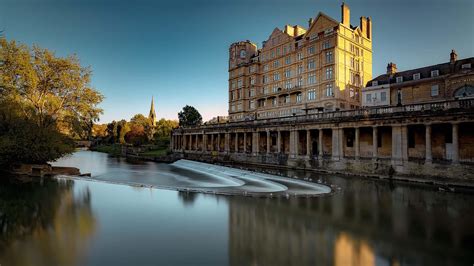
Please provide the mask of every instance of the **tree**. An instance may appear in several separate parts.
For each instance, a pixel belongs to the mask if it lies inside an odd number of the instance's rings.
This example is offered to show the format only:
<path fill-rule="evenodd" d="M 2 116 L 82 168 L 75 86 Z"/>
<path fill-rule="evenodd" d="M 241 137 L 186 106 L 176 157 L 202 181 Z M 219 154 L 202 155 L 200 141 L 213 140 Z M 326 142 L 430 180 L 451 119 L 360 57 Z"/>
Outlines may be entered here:
<path fill-rule="evenodd" d="M 146 135 L 147 139 L 147 141 L 150 141 L 153 137 L 154 132 L 154 128 L 152 124 L 150 119 L 141 114 L 137 114 L 131 118 L 130 123 L 130 124 L 135 125 L 139 125 L 143 127 L 145 135 Z"/>
<path fill-rule="evenodd" d="M 143 125 L 137 124 L 131 124 L 130 132 L 129 130 L 125 135 L 125 140 L 126 142 L 134 145 L 134 146 L 138 146 L 146 144 L 149 141 L 144 128 Z"/>
<path fill-rule="evenodd" d="M 6 164 L 26 162 L 42 163 L 53 160 L 73 151 L 73 144 L 71 137 L 81 138 L 89 136 L 92 130 L 92 125 L 103 111 L 97 107 L 104 97 L 99 92 L 90 87 L 91 68 L 81 66 L 76 56 L 56 57 L 52 51 L 34 46 L 30 48 L 25 45 L 18 44 L 14 41 L 8 41 L 4 38 L 0 38 L 0 156 L 2 160 L 1 164 Z"/>
<path fill-rule="evenodd" d="M 193 107 L 188 105 L 186 105 L 181 112 L 178 113 L 179 121 L 179 126 L 192 126 L 201 125 L 202 123 L 202 117 L 200 113 Z"/>

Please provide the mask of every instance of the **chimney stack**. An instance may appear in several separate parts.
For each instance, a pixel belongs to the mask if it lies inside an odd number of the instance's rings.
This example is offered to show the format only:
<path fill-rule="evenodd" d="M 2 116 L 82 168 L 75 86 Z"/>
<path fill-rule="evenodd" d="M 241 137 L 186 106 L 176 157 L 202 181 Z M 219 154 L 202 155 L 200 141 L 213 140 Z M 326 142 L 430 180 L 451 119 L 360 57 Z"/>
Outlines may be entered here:
<path fill-rule="evenodd" d="M 346 26 L 349 27 L 350 27 L 350 10 L 348 5 L 347 5 L 343 2 L 341 6 L 341 23 Z"/>
<path fill-rule="evenodd" d="M 450 54 L 450 63 L 453 64 L 456 62 L 457 58 L 457 54 L 453 48 Z"/>
<path fill-rule="evenodd" d="M 387 76 L 388 74 L 391 78 L 397 71 L 397 67 L 395 63 L 391 62 L 389 64 L 388 62 L 387 69 Z"/>
<path fill-rule="evenodd" d="M 310 18 L 308 21 L 308 28 L 309 30 L 309 26 L 310 28 L 313 23 L 314 22 L 314 18 Z"/>
<path fill-rule="evenodd" d="M 360 28 L 363 36 L 367 37 L 367 18 L 363 16 L 361 17 L 360 18 Z"/>

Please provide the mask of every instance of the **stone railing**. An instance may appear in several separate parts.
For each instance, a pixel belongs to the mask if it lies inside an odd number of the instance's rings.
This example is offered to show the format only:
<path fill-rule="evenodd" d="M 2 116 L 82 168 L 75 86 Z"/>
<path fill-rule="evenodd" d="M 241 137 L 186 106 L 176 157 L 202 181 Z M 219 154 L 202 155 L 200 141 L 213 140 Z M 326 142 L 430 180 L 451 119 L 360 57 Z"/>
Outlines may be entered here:
<path fill-rule="evenodd" d="M 246 121 L 230 121 L 224 124 L 215 125 L 212 127 L 241 126 L 248 126 L 266 124 L 289 123 L 299 123 L 349 118 L 369 118 L 374 116 L 393 115 L 410 115 L 410 113 L 428 112 L 437 112 L 451 110 L 465 110 L 474 109 L 474 98 L 465 99 L 416 104 L 397 106 L 369 107 L 351 110 L 327 112 L 316 112 L 312 113 L 310 109 L 307 114 L 296 114 L 292 116 L 280 117 L 265 118 L 249 119 L 248 116 Z M 206 126 L 197 126 L 191 128 L 206 128 Z"/>

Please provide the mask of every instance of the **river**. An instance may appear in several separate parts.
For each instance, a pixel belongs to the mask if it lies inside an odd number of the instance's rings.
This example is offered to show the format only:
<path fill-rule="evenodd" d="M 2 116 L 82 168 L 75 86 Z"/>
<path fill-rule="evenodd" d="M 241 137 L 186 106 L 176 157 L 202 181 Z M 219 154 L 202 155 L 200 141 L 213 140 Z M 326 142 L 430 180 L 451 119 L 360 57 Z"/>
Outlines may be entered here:
<path fill-rule="evenodd" d="M 275 174 L 317 181 L 331 186 L 334 192 L 313 197 L 296 197 L 260 198 L 183 192 L 146 186 L 162 183 L 155 181 L 162 176 L 177 174 L 170 165 L 151 163 L 135 163 L 96 152 L 80 151 L 54 164 L 79 167 L 84 172 L 92 172 L 92 178 L 46 180 L 42 183 L 16 184 L 2 178 L 0 189 L 0 265 L 365 265 L 472 265 L 474 258 L 474 194 L 454 193 L 424 186 L 361 178 L 293 171 L 272 170 Z"/>

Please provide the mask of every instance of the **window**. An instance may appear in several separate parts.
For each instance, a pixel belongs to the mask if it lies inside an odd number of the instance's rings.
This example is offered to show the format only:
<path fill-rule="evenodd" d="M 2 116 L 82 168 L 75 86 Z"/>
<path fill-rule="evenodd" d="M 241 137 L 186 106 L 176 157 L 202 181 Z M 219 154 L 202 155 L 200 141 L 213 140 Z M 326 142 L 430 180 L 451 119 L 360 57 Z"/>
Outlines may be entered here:
<path fill-rule="evenodd" d="M 263 76 L 263 81 L 262 79 L 263 83 L 262 81 L 263 84 L 268 83 L 268 76 L 264 75 Z"/>
<path fill-rule="evenodd" d="M 286 54 L 287 52 L 287 48 L 285 45 L 283 48 L 283 53 Z"/>
<path fill-rule="evenodd" d="M 242 81 L 242 79 L 238 79 L 237 86 L 239 88 L 241 88 L 243 84 Z"/>
<path fill-rule="evenodd" d="M 235 112 L 235 105 L 231 105 L 231 111 L 234 112 Z"/>
<path fill-rule="evenodd" d="M 471 67 L 471 63 L 465 63 L 467 64 L 462 64 L 461 68 L 464 69 L 470 69 Z"/>
<path fill-rule="evenodd" d="M 439 86 L 437 83 L 436 85 L 432 85 L 431 88 L 431 95 L 432 97 L 440 95 L 439 94 Z"/>
<path fill-rule="evenodd" d="M 298 103 L 302 102 L 302 93 L 298 93 L 296 96 L 296 102 Z"/>
<path fill-rule="evenodd" d="M 264 71 L 268 71 L 269 70 L 269 66 L 268 65 L 264 65 L 263 69 Z"/>
<path fill-rule="evenodd" d="M 277 106 L 277 98 L 275 97 L 273 98 L 272 99 L 272 106 Z"/>
<path fill-rule="evenodd" d="M 372 97 L 370 93 L 369 93 L 367 94 L 366 95 L 366 102 L 369 103 L 372 101 Z"/>
<path fill-rule="evenodd" d="M 303 77 L 299 77 L 298 79 L 298 83 L 297 83 L 299 87 L 302 86 L 303 86 Z"/>
<path fill-rule="evenodd" d="M 255 95 L 255 89 L 251 89 L 250 92 L 250 97 L 256 96 Z"/>
<path fill-rule="evenodd" d="M 325 54 L 325 62 L 327 63 L 331 63 L 333 60 L 333 52 L 331 51 L 327 51 Z"/>
<path fill-rule="evenodd" d="M 263 93 L 266 94 L 270 93 L 269 92 L 268 87 L 264 87 L 263 89 Z"/>
<path fill-rule="evenodd" d="M 303 65 L 298 65 L 297 73 L 300 74 L 304 73 L 303 72 Z"/>
<path fill-rule="evenodd" d="M 246 51 L 245 50 L 241 50 L 240 52 L 240 56 L 241 58 L 245 58 L 246 56 Z"/>
<path fill-rule="evenodd" d="M 308 53 L 309 54 L 311 55 L 315 53 L 315 46 L 312 46 L 308 47 L 308 51 L 307 49 Z"/>
<path fill-rule="evenodd" d="M 328 67 L 327 69 L 326 67 L 326 74 L 325 76 L 326 80 L 332 79 L 333 75 L 333 71 L 332 67 Z"/>
<path fill-rule="evenodd" d="M 279 56 L 280 54 L 280 50 L 279 46 L 276 50 L 276 55 Z"/>
<path fill-rule="evenodd" d="M 403 81 L 403 76 L 400 76 L 396 77 L 396 83 L 402 83 Z"/>
<path fill-rule="evenodd" d="M 378 81 L 372 81 L 372 86 L 378 86 Z"/>
<path fill-rule="evenodd" d="M 313 59 L 309 60 L 308 61 L 308 70 L 315 69 L 315 60 Z"/>
<path fill-rule="evenodd" d="M 255 85 L 255 77 L 251 77 L 250 79 L 250 83 L 251 85 Z"/>
<path fill-rule="evenodd" d="M 285 62 L 287 65 L 291 63 L 291 56 L 287 56 L 285 59 Z"/>
<path fill-rule="evenodd" d="M 275 93 L 278 91 L 278 84 L 274 84 L 272 88 L 272 92 Z"/>
<path fill-rule="evenodd" d="M 312 73 L 308 74 L 308 84 L 315 84 L 316 82 L 316 73 Z"/>
<path fill-rule="evenodd" d="M 420 78 L 420 73 L 415 73 L 417 74 L 413 74 L 413 80 L 419 80 Z"/>
<path fill-rule="evenodd" d="M 292 88 L 292 84 L 290 80 L 287 80 L 285 83 L 285 88 L 287 89 L 291 89 Z"/>
<path fill-rule="evenodd" d="M 238 91 L 238 98 L 241 99 L 242 97 L 242 91 L 244 90 L 241 89 L 239 90 Z"/>
<path fill-rule="evenodd" d="M 285 103 L 290 103 L 290 96 L 288 95 L 286 96 L 285 96 L 284 100 L 285 98 Z"/>
<path fill-rule="evenodd" d="M 271 52 L 271 58 L 273 59 L 275 56 L 273 49 Z"/>
<path fill-rule="evenodd" d="M 289 68 L 285 70 L 285 78 L 290 78 L 291 76 L 291 68 L 290 70 Z"/>
<path fill-rule="evenodd" d="M 235 80 L 231 82 L 231 88 L 234 89 L 236 88 L 236 84 Z"/>
<path fill-rule="evenodd" d="M 250 109 L 255 109 L 255 101 L 253 100 L 252 99 L 249 103 Z"/>
<path fill-rule="evenodd" d="M 302 60 L 303 56 L 301 52 L 300 51 L 297 55 L 297 59 L 300 60 Z"/>
<path fill-rule="evenodd" d="M 322 49 L 325 49 L 330 48 L 330 44 L 329 40 L 325 40 L 322 44 Z"/>
<path fill-rule="evenodd" d="M 279 66 L 279 60 L 275 60 L 273 63 L 273 67 L 275 68 Z"/>
<path fill-rule="evenodd" d="M 273 74 L 273 79 L 274 81 L 278 81 L 280 78 L 280 73 L 277 72 Z"/>
<path fill-rule="evenodd" d="M 315 100 L 316 98 L 316 90 L 314 89 L 310 89 L 308 92 L 307 96 L 308 100 Z"/>
<path fill-rule="evenodd" d="M 383 102 L 387 101 L 386 100 L 386 92 L 381 92 L 380 96 L 380 100 Z"/>
<path fill-rule="evenodd" d="M 333 93 L 333 86 L 330 82 L 329 84 L 326 84 L 326 88 L 325 93 L 326 91 L 326 96 L 329 97 L 334 96 Z"/>
<path fill-rule="evenodd" d="M 354 69 L 355 69 L 355 61 L 354 57 L 351 57 L 350 60 L 351 68 Z"/>
<path fill-rule="evenodd" d="M 230 99 L 231 101 L 235 99 L 235 91 L 234 91 L 230 93 Z"/>
<path fill-rule="evenodd" d="M 239 103 L 237 107 L 238 111 L 241 111 L 242 109 L 242 103 Z"/>
<path fill-rule="evenodd" d="M 438 77 L 439 75 L 439 70 L 435 70 L 431 71 L 431 77 Z"/>

